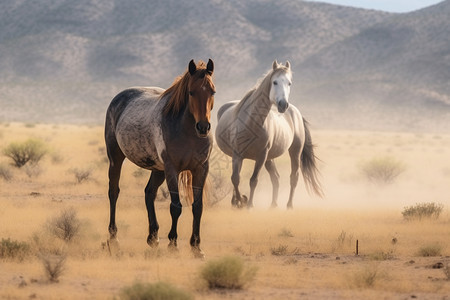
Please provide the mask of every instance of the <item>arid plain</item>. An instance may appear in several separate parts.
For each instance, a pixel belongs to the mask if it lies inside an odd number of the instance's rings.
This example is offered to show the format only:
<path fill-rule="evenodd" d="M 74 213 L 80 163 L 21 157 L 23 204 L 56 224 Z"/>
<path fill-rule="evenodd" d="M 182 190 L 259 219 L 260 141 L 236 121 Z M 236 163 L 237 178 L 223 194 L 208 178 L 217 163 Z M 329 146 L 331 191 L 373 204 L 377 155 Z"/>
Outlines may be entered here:
<path fill-rule="evenodd" d="M 255 196 L 255 209 L 231 209 L 230 179 L 231 161 L 215 148 L 211 160 L 211 176 L 208 193 L 211 200 L 206 203 L 201 226 L 202 248 L 206 255 L 204 260 L 193 258 L 189 245 L 192 223 L 190 207 L 186 205 L 180 218 L 178 253 L 169 252 L 167 236 L 170 226 L 169 201 L 162 196 L 157 203 L 157 214 L 160 225 L 160 245 L 157 250 L 148 248 L 146 241 L 148 224 L 143 192 L 149 172 L 140 170 L 129 162 L 125 162 L 121 180 L 121 189 L 117 209 L 120 251 L 109 251 L 107 246 L 109 209 L 107 194 L 107 165 L 102 126 L 42 125 L 38 124 L 4 123 L 0 125 L 0 148 L 4 149 L 8 144 L 34 138 L 43 140 L 49 151 L 36 166 L 17 168 L 10 166 L 11 159 L 1 155 L 0 164 L 13 176 L 8 180 L 0 177 L 0 238 L 26 243 L 32 251 L 22 259 L 0 258 L 0 299 L 111 299 L 119 297 L 121 289 L 136 282 L 167 282 L 191 294 L 197 299 L 408 299 L 446 299 L 450 293 L 450 282 L 445 272 L 450 261 L 450 135 L 439 133 L 419 133 L 312 130 L 325 197 L 319 198 L 308 195 L 302 182 L 298 187 L 292 211 L 285 208 L 289 188 L 289 161 L 286 155 L 276 161 L 282 178 L 278 209 L 270 209 L 271 183 L 266 171 L 262 172 Z M 255 279 L 239 290 L 209 290 L 200 277 L 200 270 L 208 261 L 230 255 L 242 258 L 246 265 L 257 268 Z M 71 241 L 65 242 L 48 234 L 49 222 L 66 209 L 73 209 L 80 222 L 80 231 Z M 401 173 L 389 183 L 378 183 L 368 180 L 362 170 L 371 160 L 386 157 L 402 165 Z M 404 209 L 419 203 L 434 203 L 444 205 L 440 218 L 408 221 L 402 215 Z M 42 261 L 43 251 L 65 254 L 64 270 L 55 283 L 47 278 Z M 247 161 L 242 172 L 242 189 L 248 194 L 248 182 L 252 165 Z M 75 175 L 86 172 L 86 180 L 78 181 Z M 431 257 L 424 253 L 424 249 L 435 249 Z M 359 245 L 359 255 L 355 254 L 357 240 Z"/>

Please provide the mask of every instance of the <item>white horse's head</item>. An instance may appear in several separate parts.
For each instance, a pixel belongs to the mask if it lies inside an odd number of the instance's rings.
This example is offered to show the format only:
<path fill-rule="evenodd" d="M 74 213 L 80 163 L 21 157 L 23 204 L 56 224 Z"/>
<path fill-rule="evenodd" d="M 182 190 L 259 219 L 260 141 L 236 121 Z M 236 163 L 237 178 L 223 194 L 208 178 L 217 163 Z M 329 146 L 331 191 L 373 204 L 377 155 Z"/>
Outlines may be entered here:
<path fill-rule="evenodd" d="M 277 106 L 278 112 L 283 113 L 288 109 L 289 105 L 289 101 L 290 89 L 292 82 L 292 74 L 289 61 L 284 64 L 286 65 L 278 64 L 276 60 L 273 63 L 273 74 L 271 78 L 271 86 L 269 96 L 270 100 L 273 104 Z"/>

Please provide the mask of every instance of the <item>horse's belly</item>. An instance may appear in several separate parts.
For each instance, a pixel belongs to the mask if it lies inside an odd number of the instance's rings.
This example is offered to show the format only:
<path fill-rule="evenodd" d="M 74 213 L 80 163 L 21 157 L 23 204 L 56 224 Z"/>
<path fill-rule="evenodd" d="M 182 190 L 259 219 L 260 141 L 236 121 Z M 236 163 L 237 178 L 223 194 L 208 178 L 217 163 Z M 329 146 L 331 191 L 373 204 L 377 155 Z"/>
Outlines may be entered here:
<path fill-rule="evenodd" d="M 161 126 L 157 118 L 146 118 L 142 119 L 137 116 L 134 119 L 128 118 L 118 123 L 116 129 L 116 138 L 120 148 L 127 158 L 132 162 L 140 167 L 151 170 L 155 169 L 160 170 L 164 170 L 164 165 L 160 155 L 164 149 L 164 144 Z M 154 121 L 149 123 L 144 121 L 149 119 Z"/>
<path fill-rule="evenodd" d="M 272 159 L 280 156 L 284 154 L 288 150 L 291 145 L 293 141 L 294 135 L 293 129 L 289 125 L 289 123 L 283 118 L 279 118 L 277 115 L 278 120 L 275 119 L 276 123 L 269 124 L 270 128 L 272 124 L 272 128 L 268 129 L 268 132 L 272 132 L 271 137 L 271 147 L 268 154 L 268 159 Z"/>

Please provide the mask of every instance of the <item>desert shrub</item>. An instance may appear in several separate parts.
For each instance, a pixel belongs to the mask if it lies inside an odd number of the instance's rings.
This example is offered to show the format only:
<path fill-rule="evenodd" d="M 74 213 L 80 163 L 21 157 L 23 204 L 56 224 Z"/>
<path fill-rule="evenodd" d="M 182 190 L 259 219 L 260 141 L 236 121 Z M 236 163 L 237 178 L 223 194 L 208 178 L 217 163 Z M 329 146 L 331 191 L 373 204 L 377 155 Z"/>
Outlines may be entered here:
<path fill-rule="evenodd" d="M 3 154 L 13 160 L 15 166 L 19 168 L 23 166 L 29 162 L 35 164 L 37 164 L 48 151 L 46 146 L 41 140 L 35 139 L 29 139 L 22 143 L 11 143 L 3 150 Z"/>
<path fill-rule="evenodd" d="M 430 202 L 432 203 L 420 203 L 413 206 L 405 207 L 402 213 L 403 217 L 407 220 L 420 220 L 426 218 L 430 219 L 432 218 L 436 219 L 439 217 L 443 210 L 443 204 L 438 204 L 434 203 Z"/>
<path fill-rule="evenodd" d="M 65 269 L 66 255 L 62 254 L 61 255 L 57 255 L 45 253 L 46 254 L 40 253 L 39 257 L 43 263 L 44 271 L 48 279 L 52 282 L 58 282 L 61 275 L 64 273 Z"/>
<path fill-rule="evenodd" d="M 391 183 L 406 169 L 403 163 L 391 157 L 387 156 L 387 157 L 374 158 L 366 162 L 361 165 L 361 170 L 364 175 L 369 181 L 380 184 L 386 184 Z"/>
<path fill-rule="evenodd" d="M 92 175 L 92 168 L 74 168 L 69 170 L 69 173 L 71 173 L 74 175 L 77 182 L 77 183 L 81 183 L 84 181 L 90 180 Z"/>
<path fill-rule="evenodd" d="M 201 277 L 207 284 L 209 289 L 241 289 L 253 280 L 256 274 L 256 268 L 252 267 L 246 267 L 243 261 L 238 257 L 232 256 L 229 256 L 210 261 L 201 269 Z"/>
<path fill-rule="evenodd" d="M 10 167 L 5 164 L 0 164 L 0 178 L 2 178 L 6 181 L 8 181 L 12 179 L 13 178 L 13 174 L 10 168 Z"/>
<path fill-rule="evenodd" d="M 377 265 L 371 265 L 366 267 L 362 270 L 358 272 L 354 275 L 354 279 L 353 281 L 357 288 L 364 288 L 373 287 L 378 280 L 382 277 Z"/>
<path fill-rule="evenodd" d="M 275 256 L 280 256 L 287 255 L 288 253 L 288 246 L 286 245 L 280 245 L 277 247 L 273 247 L 269 250 L 271 250 L 271 254 Z"/>
<path fill-rule="evenodd" d="M 80 228 L 81 223 L 77 216 L 77 211 L 73 208 L 67 208 L 69 209 L 62 210 L 59 215 L 51 219 L 47 223 L 47 227 L 50 233 L 59 238 L 69 243 L 75 237 L 79 234 Z"/>
<path fill-rule="evenodd" d="M 27 243 L 23 242 L 14 241 L 9 238 L 8 239 L 4 239 L 2 238 L 0 245 L 0 258 L 5 259 L 16 259 L 20 261 L 22 261 L 26 256 L 30 254 L 30 247 Z"/>
<path fill-rule="evenodd" d="M 42 169 L 39 165 L 33 164 L 30 165 L 28 164 L 23 167 L 26 174 L 29 178 L 34 178 L 38 177 L 42 174 L 43 170 Z"/>
<path fill-rule="evenodd" d="M 138 282 L 129 287 L 122 288 L 120 295 L 120 299 L 129 300 L 188 300 L 193 299 L 193 296 L 186 292 L 171 285 L 171 284 L 163 282 L 159 282 L 151 284 L 149 283 L 140 283 Z"/>
<path fill-rule="evenodd" d="M 418 255 L 424 257 L 433 257 L 441 255 L 442 248 L 440 245 L 436 244 L 434 244 L 430 245 L 422 246 L 418 251 Z"/>
<path fill-rule="evenodd" d="M 283 237 L 294 237 L 294 236 L 291 231 L 292 230 L 286 229 L 288 228 L 283 228 L 278 235 L 278 236 Z"/>

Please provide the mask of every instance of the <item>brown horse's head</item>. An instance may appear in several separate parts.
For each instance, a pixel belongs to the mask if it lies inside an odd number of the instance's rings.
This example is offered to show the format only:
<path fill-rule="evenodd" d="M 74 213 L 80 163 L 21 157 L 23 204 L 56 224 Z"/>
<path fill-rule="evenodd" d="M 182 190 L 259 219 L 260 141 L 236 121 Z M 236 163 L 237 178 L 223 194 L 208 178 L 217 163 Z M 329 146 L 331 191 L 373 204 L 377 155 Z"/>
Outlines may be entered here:
<path fill-rule="evenodd" d="M 201 61 L 197 66 L 192 59 L 191 62 L 190 60 L 188 69 L 190 76 L 188 84 L 189 99 L 188 104 L 190 113 L 194 116 L 195 122 L 195 127 L 198 137 L 207 137 L 211 129 L 210 118 L 214 103 L 215 86 L 212 80 L 212 76 L 214 69 L 214 62 L 210 59 L 206 65 Z"/>

